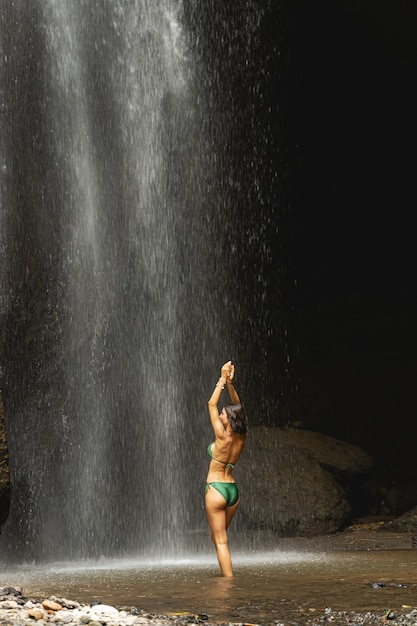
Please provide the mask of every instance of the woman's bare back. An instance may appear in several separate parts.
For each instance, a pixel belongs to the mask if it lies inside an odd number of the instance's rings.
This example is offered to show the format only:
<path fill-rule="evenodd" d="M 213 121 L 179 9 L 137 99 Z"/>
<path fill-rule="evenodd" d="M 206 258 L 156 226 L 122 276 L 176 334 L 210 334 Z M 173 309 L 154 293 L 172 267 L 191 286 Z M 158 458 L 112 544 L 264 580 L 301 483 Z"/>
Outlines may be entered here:
<path fill-rule="evenodd" d="M 208 479 L 214 480 L 216 478 L 232 482 L 233 478 L 231 474 L 232 469 L 237 463 L 245 445 L 246 439 L 246 434 L 242 435 L 234 433 L 223 438 L 216 438 L 211 450 L 212 459 L 209 468 L 209 472 Z"/>

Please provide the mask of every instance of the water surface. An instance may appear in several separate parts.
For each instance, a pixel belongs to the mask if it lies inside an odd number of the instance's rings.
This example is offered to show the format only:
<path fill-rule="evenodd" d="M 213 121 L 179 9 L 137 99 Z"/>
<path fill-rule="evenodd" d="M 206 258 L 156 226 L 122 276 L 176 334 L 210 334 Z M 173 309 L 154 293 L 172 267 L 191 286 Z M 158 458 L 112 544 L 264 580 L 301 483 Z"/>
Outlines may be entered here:
<path fill-rule="evenodd" d="M 236 555 L 234 559 L 235 577 L 231 579 L 220 578 L 216 561 L 212 556 L 160 561 L 129 560 L 88 562 L 80 564 L 54 564 L 43 567 L 23 566 L 0 574 L 0 585 L 22 585 L 25 594 L 37 597 L 57 596 L 89 603 L 99 598 L 103 603 L 129 607 L 134 606 L 147 613 L 158 614 L 189 612 L 193 614 L 206 613 L 211 621 L 252 622 L 292 619 L 297 615 L 315 613 L 329 607 L 334 610 L 381 611 L 417 605 L 417 551 L 397 550 L 315 553 L 307 553 L 292 551 L 274 551 L 249 555 Z M 377 582 L 383 585 L 379 587 L 370 585 Z"/>

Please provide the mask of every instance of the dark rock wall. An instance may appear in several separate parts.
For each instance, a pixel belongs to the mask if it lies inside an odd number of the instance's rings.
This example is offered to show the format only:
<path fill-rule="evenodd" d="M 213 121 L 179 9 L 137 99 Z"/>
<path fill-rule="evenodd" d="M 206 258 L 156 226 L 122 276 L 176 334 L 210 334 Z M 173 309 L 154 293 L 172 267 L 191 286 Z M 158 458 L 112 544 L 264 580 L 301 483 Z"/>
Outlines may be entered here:
<path fill-rule="evenodd" d="M 298 401 L 299 416 L 309 427 L 360 445 L 373 455 L 379 468 L 384 493 L 397 488 L 405 496 L 396 509 L 404 510 L 417 500 L 414 479 L 417 469 L 414 447 L 415 417 L 417 410 L 415 391 L 417 335 L 416 328 L 417 301 L 414 272 L 416 257 L 411 207 L 416 205 L 415 152 L 411 138 L 416 136 L 416 93 L 413 86 L 417 65 L 417 8 L 413 2 L 338 1 L 324 0 L 313 2 L 297 0 L 291 8 L 291 75 L 294 80 L 291 92 L 291 157 L 292 187 L 295 197 L 291 243 L 298 285 L 293 320 L 299 351 L 296 368 L 300 378 Z M 381 492 L 381 508 L 387 502 Z"/>
<path fill-rule="evenodd" d="M 9 458 L 8 454 L 7 439 L 4 419 L 4 415 L 1 390 L 0 392 L 0 529 L 6 519 L 8 514 L 10 498 L 10 492 L 9 469 L 8 462 Z"/>

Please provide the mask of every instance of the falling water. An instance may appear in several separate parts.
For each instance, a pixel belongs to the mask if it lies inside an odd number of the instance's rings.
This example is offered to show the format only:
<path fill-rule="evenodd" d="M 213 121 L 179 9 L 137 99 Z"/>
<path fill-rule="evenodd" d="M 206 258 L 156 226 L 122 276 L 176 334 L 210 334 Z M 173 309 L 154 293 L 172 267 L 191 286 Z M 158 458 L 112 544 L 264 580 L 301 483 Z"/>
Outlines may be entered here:
<path fill-rule="evenodd" d="M 216 118 L 221 106 L 210 103 L 210 95 L 198 92 L 199 69 L 191 53 L 181 0 L 110 0 L 106 2 L 43 0 L 39 3 L 17 0 L 1 11 L 2 81 L 1 162 L 1 243 L 2 385 L 9 440 L 12 496 L 9 518 L 1 538 L 2 554 L 18 559 L 76 558 L 177 551 L 191 545 L 190 536 L 205 525 L 202 494 L 207 459 L 202 455 L 209 436 L 205 403 L 223 358 L 237 355 L 236 320 L 230 308 L 239 288 L 234 279 L 239 247 L 230 213 L 240 184 L 225 168 L 224 156 L 218 148 L 230 130 Z M 265 276 L 254 266 L 261 302 L 265 300 Z M 245 238 L 256 247 L 256 235 L 245 225 Z M 248 322 L 259 346 L 262 342 L 255 321 Z M 260 21 L 252 9 L 251 34 Z M 242 300 L 240 306 L 249 321 L 251 313 Z"/>

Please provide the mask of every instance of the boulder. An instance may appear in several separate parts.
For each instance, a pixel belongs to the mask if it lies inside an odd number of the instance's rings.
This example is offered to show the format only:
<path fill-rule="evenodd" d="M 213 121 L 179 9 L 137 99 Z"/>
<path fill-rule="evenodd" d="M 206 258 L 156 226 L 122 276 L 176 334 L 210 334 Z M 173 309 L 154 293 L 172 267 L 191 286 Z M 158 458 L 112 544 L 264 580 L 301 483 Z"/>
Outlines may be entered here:
<path fill-rule="evenodd" d="M 253 427 L 250 431 L 245 449 L 236 472 L 236 478 L 241 488 L 242 498 L 239 515 L 242 526 L 249 530 L 253 529 L 274 531 L 281 536 L 314 536 L 337 532 L 344 524 L 350 515 L 349 488 L 350 482 L 367 473 L 373 465 L 372 460 L 363 450 L 352 445 L 312 431 L 289 428 L 285 429 L 261 427 Z"/>
<path fill-rule="evenodd" d="M 417 505 L 410 510 L 403 514 L 397 518 L 384 523 L 379 529 L 382 532 L 386 531 L 391 532 L 408 532 L 417 533 Z"/>

